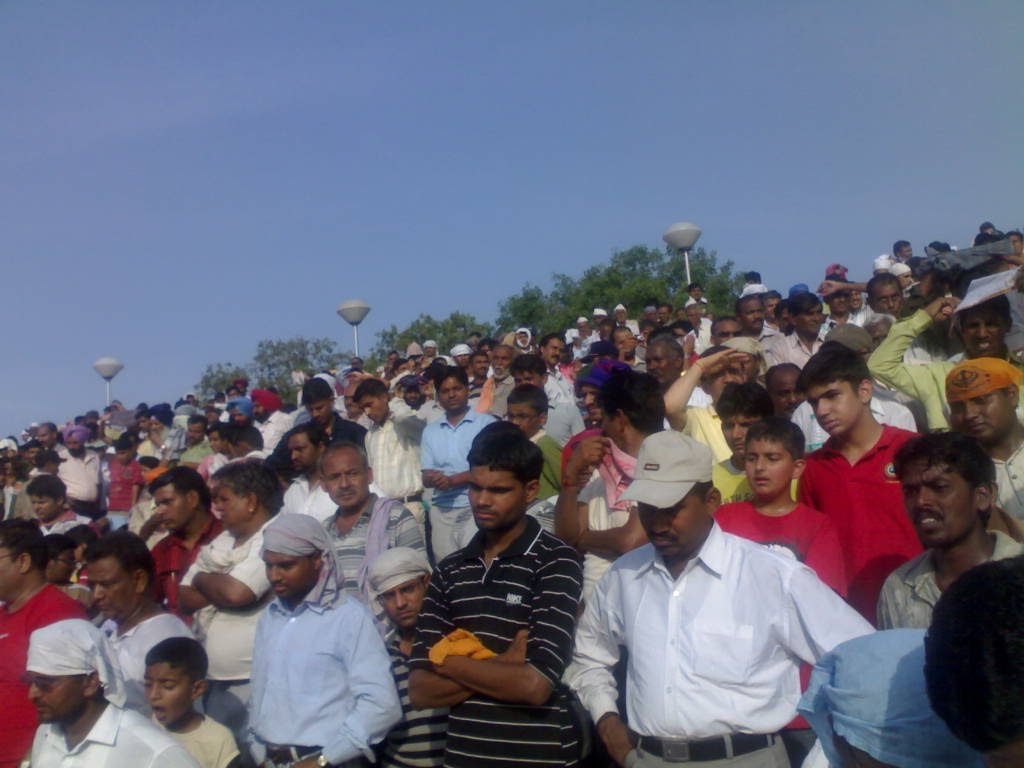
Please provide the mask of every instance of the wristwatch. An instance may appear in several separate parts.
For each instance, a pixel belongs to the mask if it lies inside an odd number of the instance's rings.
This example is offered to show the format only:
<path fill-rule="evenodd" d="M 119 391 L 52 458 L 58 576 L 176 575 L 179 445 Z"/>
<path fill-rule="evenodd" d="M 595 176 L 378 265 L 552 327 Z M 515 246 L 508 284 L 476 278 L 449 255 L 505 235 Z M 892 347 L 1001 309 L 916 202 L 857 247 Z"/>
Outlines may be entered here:
<path fill-rule="evenodd" d="M 322 752 L 317 757 L 316 765 L 322 767 L 329 767 L 331 764 Z"/>

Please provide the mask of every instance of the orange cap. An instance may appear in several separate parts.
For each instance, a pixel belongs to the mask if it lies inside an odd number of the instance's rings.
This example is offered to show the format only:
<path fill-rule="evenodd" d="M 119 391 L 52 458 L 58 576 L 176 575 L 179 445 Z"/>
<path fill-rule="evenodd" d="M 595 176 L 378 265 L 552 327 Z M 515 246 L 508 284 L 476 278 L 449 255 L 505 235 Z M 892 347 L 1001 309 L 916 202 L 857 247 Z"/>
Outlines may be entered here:
<path fill-rule="evenodd" d="M 1012 386 L 1019 387 L 1024 376 L 1021 371 L 1006 361 L 996 358 L 982 357 L 961 362 L 954 367 L 946 377 L 946 398 L 949 403 L 964 401 L 989 394 L 990 392 Z"/>

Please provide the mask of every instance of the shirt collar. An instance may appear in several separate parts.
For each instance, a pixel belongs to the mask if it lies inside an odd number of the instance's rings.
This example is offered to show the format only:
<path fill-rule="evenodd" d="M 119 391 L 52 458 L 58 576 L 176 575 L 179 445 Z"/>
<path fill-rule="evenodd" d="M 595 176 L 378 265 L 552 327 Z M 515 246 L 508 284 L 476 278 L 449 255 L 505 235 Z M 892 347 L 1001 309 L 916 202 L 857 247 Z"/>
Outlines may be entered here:
<path fill-rule="evenodd" d="M 727 543 L 722 531 L 716 522 L 713 522 L 712 527 L 705 541 L 697 555 L 688 562 L 682 575 L 684 575 L 694 568 L 697 564 L 701 564 L 715 575 L 720 576 L 726 571 L 728 556 Z M 649 545 L 652 551 L 652 556 L 649 562 L 643 567 L 637 570 L 637 578 L 641 577 L 648 571 L 654 569 L 659 570 L 672 579 L 671 575 L 657 551 L 653 545 Z"/>
<path fill-rule="evenodd" d="M 495 559 L 509 559 L 527 554 L 532 548 L 542 531 L 541 526 L 533 517 L 526 514 L 526 526 L 522 534 L 510 545 L 497 555 Z M 463 550 L 462 559 L 467 560 L 473 560 L 483 557 L 484 532 L 478 531 L 467 546 Z"/>
<path fill-rule="evenodd" d="M 123 710 L 108 702 L 105 709 L 83 740 L 67 753 L 74 754 L 82 751 L 91 743 L 112 746 L 116 744 L 117 734 L 120 727 Z M 66 746 L 66 739 L 62 728 L 58 726 L 53 726 L 52 734 L 58 739 L 62 746 Z"/>
<path fill-rule="evenodd" d="M 440 422 L 444 428 L 455 430 L 464 423 L 469 422 L 475 422 L 479 414 L 477 414 L 471 407 L 455 425 L 451 425 L 446 414 L 442 418 Z"/>

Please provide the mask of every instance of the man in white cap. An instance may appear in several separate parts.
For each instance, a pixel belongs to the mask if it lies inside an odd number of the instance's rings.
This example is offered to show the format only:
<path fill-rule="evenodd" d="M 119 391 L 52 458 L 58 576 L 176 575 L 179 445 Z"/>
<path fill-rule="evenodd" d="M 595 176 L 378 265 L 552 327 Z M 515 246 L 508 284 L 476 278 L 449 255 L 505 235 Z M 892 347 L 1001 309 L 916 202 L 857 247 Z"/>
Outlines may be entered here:
<path fill-rule="evenodd" d="M 468 344 L 463 343 L 454 345 L 450 350 L 450 354 L 455 364 L 464 369 L 468 369 L 470 363 L 470 359 L 473 351 Z"/>
<path fill-rule="evenodd" d="M 691 759 L 704 767 L 785 768 L 790 765 L 778 731 L 793 719 L 800 694 L 799 661 L 812 663 L 839 643 L 872 632 L 872 627 L 817 578 L 809 568 L 757 544 L 723 532 L 712 518 L 721 498 L 712 484 L 712 458 L 708 448 L 672 430 L 646 437 L 639 452 L 634 480 L 622 497 L 637 501 L 639 516 L 650 543 L 621 556 L 594 589 L 578 627 L 570 685 L 579 694 L 612 758 L 621 765 L 667 768 Z M 612 669 L 620 657 L 620 645 L 628 649 L 625 723 L 617 712 L 618 688 Z"/>
<path fill-rule="evenodd" d="M 639 335 L 639 326 L 637 321 L 628 318 L 628 309 L 625 304 L 619 303 L 613 308 L 613 316 L 616 327 L 627 327 L 633 332 L 634 336 Z"/>
<path fill-rule="evenodd" d="M 26 672 L 30 698 L 42 724 L 36 733 L 31 756 L 32 768 L 61 768 L 68 766 L 115 768 L 198 768 L 198 764 L 174 738 L 137 712 L 123 709 L 126 695 L 123 680 L 113 650 L 104 634 L 86 620 L 68 619 L 34 631 L 30 639 Z"/>
<path fill-rule="evenodd" d="M 447 707 L 412 709 L 408 691 L 408 660 L 412 653 L 416 632 L 416 624 L 429 584 L 431 569 L 424 552 L 406 547 L 397 547 L 386 551 L 369 568 L 369 582 L 371 591 L 383 609 L 393 630 L 386 641 L 392 670 L 402 709 L 402 720 L 387 734 L 380 759 L 383 768 L 398 768 L 406 766 L 439 766 L 443 763 L 449 711 Z"/>
<path fill-rule="evenodd" d="M 268 767 L 314 768 L 318 766 L 353 767 L 374 759 L 373 747 L 400 718 L 401 711 L 390 671 L 388 657 L 372 616 L 363 604 L 347 596 L 329 536 L 323 526 L 308 515 L 280 514 L 264 530 L 261 554 L 276 598 L 260 616 L 254 643 L 249 728 L 252 735 L 254 756 Z"/>
<path fill-rule="evenodd" d="M 429 339 L 424 342 L 423 347 L 423 359 L 421 368 L 424 369 L 436 358 L 438 350 L 438 344 L 435 340 Z"/>

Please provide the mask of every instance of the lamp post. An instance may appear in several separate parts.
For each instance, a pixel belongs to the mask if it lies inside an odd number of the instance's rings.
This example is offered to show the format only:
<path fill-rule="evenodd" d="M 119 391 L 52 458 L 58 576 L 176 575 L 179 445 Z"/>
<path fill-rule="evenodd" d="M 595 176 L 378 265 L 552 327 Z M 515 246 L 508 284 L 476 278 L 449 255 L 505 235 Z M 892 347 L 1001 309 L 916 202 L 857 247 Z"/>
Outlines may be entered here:
<path fill-rule="evenodd" d="M 690 273 L 689 252 L 694 246 L 702 233 L 700 227 L 691 222 L 679 222 L 671 225 L 663 235 L 664 242 L 674 249 L 683 253 L 685 264 L 687 283 L 692 282 Z"/>
<path fill-rule="evenodd" d="M 111 402 L 110 382 L 124 367 L 123 363 L 116 358 L 110 357 L 101 357 L 94 362 L 93 369 L 106 381 L 106 395 L 107 405 L 109 406 Z"/>
<path fill-rule="evenodd" d="M 344 320 L 352 326 L 354 337 L 354 352 L 355 356 L 359 356 L 358 326 L 370 311 L 371 307 L 360 299 L 353 299 L 342 302 L 337 309 L 337 314 Z"/>

